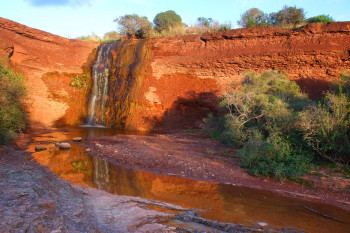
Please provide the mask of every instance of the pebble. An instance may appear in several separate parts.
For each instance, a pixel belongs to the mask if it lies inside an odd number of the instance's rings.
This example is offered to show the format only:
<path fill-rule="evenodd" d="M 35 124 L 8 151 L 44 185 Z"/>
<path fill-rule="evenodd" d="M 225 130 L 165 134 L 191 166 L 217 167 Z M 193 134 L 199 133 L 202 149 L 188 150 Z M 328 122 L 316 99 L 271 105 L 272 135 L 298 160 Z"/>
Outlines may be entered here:
<path fill-rule="evenodd" d="M 37 151 L 47 150 L 47 146 L 41 145 L 36 145 L 35 148 L 36 152 Z"/>

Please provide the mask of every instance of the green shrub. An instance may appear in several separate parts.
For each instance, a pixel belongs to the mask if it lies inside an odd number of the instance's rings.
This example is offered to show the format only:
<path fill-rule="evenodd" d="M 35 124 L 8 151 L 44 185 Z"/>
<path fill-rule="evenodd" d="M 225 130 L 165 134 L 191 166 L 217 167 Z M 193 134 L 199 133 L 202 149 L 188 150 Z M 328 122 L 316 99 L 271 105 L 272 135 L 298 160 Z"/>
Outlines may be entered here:
<path fill-rule="evenodd" d="M 346 95 L 348 99 L 349 97 L 350 99 L 350 73 L 348 72 L 342 74 L 339 80 L 338 80 L 333 83 L 332 84 L 330 88 L 331 88 L 331 92 L 332 90 L 335 94 L 339 94 L 342 93 Z"/>
<path fill-rule="evenodd" d="M 232 28 L 232 27 L 231 23 L 223 23 L 225 24 L 221 24 L 219 30 L 220 31 L 225 31 L 233 29 Z"/>
<path fill-rule="evenodd" d="M 241 19 L 237 22 L 239 26 L 243 27 L 244 28 L 252 28 L 264 26 L 270 26 L 271 24 L 269 17 L 270 16 L 266 14 L 260 10 L 256 8 L 252 8 L 248 10 L 243 14 L 241 15 Z"/>
<path fill-rule="evenodd" d="M 24 112 L 25 105 L 23 102 L 27 94 L 25 84 L 22 76 L 12 71 L 7 68 L 4 62 L 1 62 L 0 67 L 0 144 L 6 144 L 25 128 L 25 122 L 27 115 L 25 111 Z"/>
<path fill-rule="evenodd" d="M 241 165 L 249 169 L 250 174 L 257 176 L 273 176 L 282 180 L 286 178 L 297 179 L 314 167 L 315 158 L 321 161 L 325 159 L 345 168 L 350 161 L 350 74 L 343 74 L 337 83 L 331 85 L 331 89 L 318 105 L 310 100 L 302 93 L 296 83 L 289 81 L 286 75 L 275 71 L 268 71 L 259 76 L 255 73 L 247 72 L 240 86 L 236 86 L 221 97 L 220 105 L 225 113 L 223 124 L 212 116 L 206 119 L 207 127 L 214 129 L 213 125 L 214 119 L 218 126 L 216 130 L 221 129 L 221 138 L 227 143 L 240 148 Z"/>
<path fill-rule="evenodd" d="M 334 20 L 331 16 L 327 15 L 318 15 L 320 16 L 316 16 L 308 19 L 307 22 L 308 23 L 325 23 L 334 22 Z"/>
<path fill-rule="evenodd" d="M 88 86 L 88 74 L 85 74 L 77 76 L 73 78 L 72 79 L 70 85 L 70 86 L 82 88 L 87 88 Z"/>
<path fill-rule="evenodd" d="M 340 93 L 336 94 L 331 92 L 328 92 L 324 100 L 320 103 L 318 107 L 311 107 L 304 111 L 300 115 L 300 128 L 304 133 L 304 138 L 308 145 L 322 157 L 339 165 L 344 165 L 350 163 L 350 103 L 349 96 L 345 94 L 340 90 Z"/>
<path fill-rule="evenodd" d="M 253 73 L 247 73 L 242 82 L 242 86 L 238 89 L 237 88 L 223 95 L 220 105 L 227 113 L 225 116 L 225 125 L 224 136 L 227 142 L 232 145 L 241 146 L 250 139 L 256 139 L 256 137 L 267 138 L 272 134 L 285 134 L 290 132 L 294 128 L 296 112 L 311 104 L 306 95 L 302 94 L 298 85 L 288 80 L 287 76 L 275 71 L 264 72 L 260 77 Z"/>
<path fill-rule="evenodd" d="M 304 143 L 301 134 L 298 128 L 298 113 L 308 106 L 313 104 L 306 95 L 302 94 L 298 85 L 288 80 L 287 76 L 276 71 L 268 71 L 259 76 L 254 73 L 248 72 L 242 82 L 241 86 L 235 88 L 229 92 L 223 95 L 220 105 L 226 113 L 223 135 L 222 137 L 225 142 L 234 146 L 243 147 L 240 153 L 241 162 L 242 166 L 250 169 L 250 173 L 257 176 L 273 176 L 282 180 L 286 178 L 296 178 L 304 174 L 312 167 L 310 163 L 311 159 L 307 152 L 306 143 Z"/>
<path fill-rule="evenodd" d="M 296 179 L 308 172 L 311 167 L 312 157 L 305 154 L 295 154 L 295 150 L 293 150 L 291 143 L 278 136 L 269 138 L 265 141 L 261 140 L 254 141 L 253 139 L 246 142 L 243 148 L 240 152 L 240 156 L 242 160 L 241 166 L 249 168 L 249 173 L 255 176 L 264 177 L 274 176 L 282 181 L 287 178 L 292 179 Z"/>

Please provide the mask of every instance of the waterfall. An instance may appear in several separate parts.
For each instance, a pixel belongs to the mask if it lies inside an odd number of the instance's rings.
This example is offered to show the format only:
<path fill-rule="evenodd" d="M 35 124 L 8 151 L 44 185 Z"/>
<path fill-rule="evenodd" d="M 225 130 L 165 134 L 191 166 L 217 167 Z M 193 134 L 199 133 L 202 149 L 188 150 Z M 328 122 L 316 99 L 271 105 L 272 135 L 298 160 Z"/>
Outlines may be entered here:
<path fill-rule="evenodd" d="M 104 125 L 106 108 L 106 105 L 108 97 L 109 72 L 108 67 L 108 58 L 112 44 L 103 44 L 99 49 L 97 55 L 96 62 L 92 68 L 92 82 L 91 95 L 88 106 L 88 119 L 87 121 L 88 125 Z"/>
<path fill-rule="evenodd" d="M 92 66 L 91 75 L 92 83 L 88 106 L 87 124 L 97 126 L 109 126 L 124 129 L 130 125 L 134 118 L 136 112 L 142 109 L 142 105 L 138 102 L 137 98 L 139 94 L 139 90 L 143 80 L 143 76 L 145 69 L 145 62 L 149 52 L 149 44 L 147 40 L 133 41 L 129 39 L 124 41 L 114 42 L 101 45 L 98 50 L 95 62 Z"/>

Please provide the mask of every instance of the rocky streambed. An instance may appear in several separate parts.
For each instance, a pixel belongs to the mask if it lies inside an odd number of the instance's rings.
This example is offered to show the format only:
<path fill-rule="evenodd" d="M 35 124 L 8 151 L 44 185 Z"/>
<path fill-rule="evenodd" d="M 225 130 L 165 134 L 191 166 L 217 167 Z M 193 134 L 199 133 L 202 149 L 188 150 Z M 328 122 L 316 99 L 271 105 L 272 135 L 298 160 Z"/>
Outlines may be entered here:
<path fill-rule="evenodd" d="M 65 130 L 38 135 L 30 145 L 27 152 L 6 148 L 0 151 L 0 210 L 0 232 L 15 232 L 19 231 L 38 232 L 262 232 L 346 232 L 349 228 L 348 194 L 346 190 L 327 190 L 316 186 L 312 188 L 291 183 L 282 184 L 272 180 L 263 180 L 248 176 L 238 165 L 238 159 L 233 151 L 219 142 L 191 132 L 153 135 L 129 135 L 106 128 L 95 129 L 83 128 Z M 70 143 L 71 149 L 60 149 L 58 145 L 63 142 Z M 37 145 L 43 146 L 47 150 L 35 151 Z M 84 140 L 72 140 L 78 136 Z M 334 205 L 324 205 L 325 201 Z"/>
<path fill-rule="evenodd" d="M 271 232 L 277 232 L 282 229 L 272 228 L 263 224 L 252 226 L 245 226 L 234 224 L 225 224 L 199 217 L 194 211 L 182 207 L 166 203 L 137 197 L 115 195 L 96 189 L 72 184 L 59 178 L 48 169 L 35 162 L 27 160 L 31 157 L 28 153 L 10 148 L 0 148 L 0 157 L 0 232 L 50 232 L 54 233 L 63 232 L 226 232 L 230 231 L 241 232 L 259 232 L 267 230 Z M 294 231 L 298 233 L 297 229 L 285 228 Z"/>

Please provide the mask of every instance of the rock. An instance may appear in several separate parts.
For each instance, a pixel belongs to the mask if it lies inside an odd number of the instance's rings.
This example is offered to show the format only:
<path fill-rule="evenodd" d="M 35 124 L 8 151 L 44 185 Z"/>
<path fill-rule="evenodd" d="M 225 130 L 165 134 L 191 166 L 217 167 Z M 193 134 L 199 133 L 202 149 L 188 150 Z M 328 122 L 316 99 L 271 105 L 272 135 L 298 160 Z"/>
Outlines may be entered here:
<path fill-rule="evenodd" d="M 35 148 L 36 151 L 40 151 L 47 150 L 47 146 L 43 145 L 36 145 Z"/>
<path fill-rule="evenodd" d="M 257 225 L 260 227 L 267 227 L 270 225 L 268 223 L 264 222 L 257 222 Z"/>
<path fill-rule="evenodd" d="M 72 146 L 68 143 L 60 143 L 59 146 L 60 149 L 70 149 L 71 147 Z"/>
<path fill-rule="evenodd" d="M 82 138 L 80 137 L 76 137 L 72 139 L 74 140 L 72 141 L 78 142 L 82 141 Z"/>
<path fill-rule="evenodd" d="M 56 146 L 60 147 L 58 146 L 62 143 L 58 142 L 55 142 L 55 146 Z"/>
<path fill-rule="evenodd" d="M 87 147 L 86 152 L 90 152 L 91 150 L 92 149 L 88 148 Z"/>

